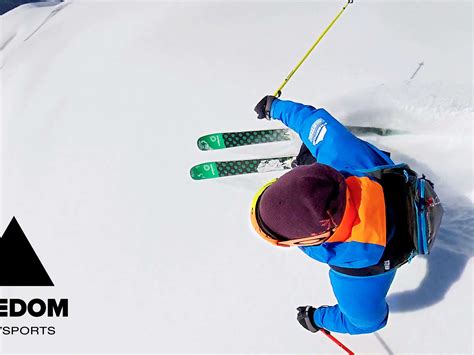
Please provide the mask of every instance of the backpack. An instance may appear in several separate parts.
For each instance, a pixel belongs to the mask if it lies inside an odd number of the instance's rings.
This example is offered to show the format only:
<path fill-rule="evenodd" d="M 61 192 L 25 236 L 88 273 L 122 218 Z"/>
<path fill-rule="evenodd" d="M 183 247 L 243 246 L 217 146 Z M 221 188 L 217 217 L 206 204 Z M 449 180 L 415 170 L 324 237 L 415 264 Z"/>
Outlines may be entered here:
<path fill-rule="evenodd" d="M 383 187 L 386 209 L 387 232 L 393 231 L 387 242 L 385 250 L 379 262 L 375 265 L 358 269 L 346 268 L 330 265 L 331 268 L 344 274 L 356 276 L 367 276 L 380 274 L 397 268 L 408 262 L 417 255 L 429 254 L 432 249 L 441 221 L 444 210 L 440 201 L 434 190 L 434 184 L 423 175 L 421 177 L 406 164 L 400 164 L 393 166 L 384 166 L 368 170 L 358 170 L 378 182 Z"/>

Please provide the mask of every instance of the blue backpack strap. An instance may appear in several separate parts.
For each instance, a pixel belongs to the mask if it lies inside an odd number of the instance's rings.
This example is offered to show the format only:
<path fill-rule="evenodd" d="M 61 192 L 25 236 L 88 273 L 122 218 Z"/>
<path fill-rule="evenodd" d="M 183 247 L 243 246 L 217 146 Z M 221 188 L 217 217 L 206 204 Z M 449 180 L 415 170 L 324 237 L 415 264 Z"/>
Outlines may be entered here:
<path fill-rule="evenodd" d="M 434 184 L 423 175 L 418 179 L 415 194 L 415 204 L 414 204 L 416 212 L 418 232 L 416 247 L 418 254 L 429 254 L 431 250 L 441 223 L 442 217 L 444 213 L 443 207 L 437 195 L 434 190 Z"/>

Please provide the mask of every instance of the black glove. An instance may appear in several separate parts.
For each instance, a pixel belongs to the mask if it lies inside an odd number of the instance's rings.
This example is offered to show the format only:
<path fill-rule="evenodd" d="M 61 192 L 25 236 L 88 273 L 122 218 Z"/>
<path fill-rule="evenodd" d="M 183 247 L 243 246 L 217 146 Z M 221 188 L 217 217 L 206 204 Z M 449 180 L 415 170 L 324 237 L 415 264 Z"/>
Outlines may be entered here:
<path fill-rule="evenodd" d="M 275 96 L 267 95 L 259 101 L 257 105 L 255 106 L 254 110 L 258 115 L 257 119 L 261 119 L 265 118 L 269 120 L 271 119 L 270 114 L 271 107 L 272 103 L 275 98 Z"/>
<path fill-rule="evenodd" d="M 298 313 L 297 318 L 298 322 L 306 329 L 314 333 L 315 333 L 321 329 L 321 328 L 317 326 L 314 322 L 314 314 L 316 309 L 314 307 L 310 306 L 301 306 L 297 308 Z"/>

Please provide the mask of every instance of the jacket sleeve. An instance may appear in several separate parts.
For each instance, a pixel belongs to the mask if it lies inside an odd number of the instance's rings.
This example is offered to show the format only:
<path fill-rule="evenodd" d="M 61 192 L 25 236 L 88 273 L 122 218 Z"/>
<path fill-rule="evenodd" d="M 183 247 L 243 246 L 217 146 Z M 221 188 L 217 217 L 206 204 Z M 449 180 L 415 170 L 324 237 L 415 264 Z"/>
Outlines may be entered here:
<path fill-rule="evenodd" d="M 275 99 L 272 104 L 271 111 L 271 117 L 280 121 L 298 134 L 304 143 L 318 162 L 329 165 L 338 170 L 357 169 L 369 169 L 376 166 L 393 164 L 389 157 L 377 148 L 355 136 L 324 109 L 317 109 L 311 106 L 301 104 L 290 101 Z"/>
<path fill-rule="evenodd" d="M 395 275 L 395 270 L 380 275 L 365 277 L 357 277 L 345 275 L 330 269 L 330 278 L 334 293 L 339 304 L 333 306 L 326 306 L 320 307 L 315 311 L 314 318 L 315 323 L 319 326 L 330 331 L 341 333 L 358 334 L 365 334 L 374 332 L 384 327 L 387 323 L 389 310 L 385 298 Z"/>

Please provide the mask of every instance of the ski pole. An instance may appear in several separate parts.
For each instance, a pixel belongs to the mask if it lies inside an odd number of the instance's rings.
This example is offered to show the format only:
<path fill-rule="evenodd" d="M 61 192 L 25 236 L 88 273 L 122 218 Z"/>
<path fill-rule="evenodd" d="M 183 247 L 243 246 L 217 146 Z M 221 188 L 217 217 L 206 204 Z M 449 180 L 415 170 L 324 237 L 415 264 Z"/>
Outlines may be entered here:
<path fill-rule="evenodd" d="M 348 355 L 355 355 L 353 351 L 352 351 L 343 344 L 333 336 L 331 335 L 329 331 L 322 328 L 319 330 L 335 343 L 345 351 L 346 351 Z"/>
<path fill-rule="evenodd" d="M 337 15 L 332 21 L 329 25 L 319 37 L 300 61 L 296 66 L 295 68 L 291 70 L 291 71 L 277 90 L 275 91 L 274 96 L 276 97 L 280 97 L 281 93 L 281 91 L 285 85 L 286 85 L 293 75 L 299 68 L 319 43 L 329 30 L 334 24 L 338 19 L 347 7 L 349 4 L 353 3 L 353 0 L 348 0 L 347 2 Z"/>

